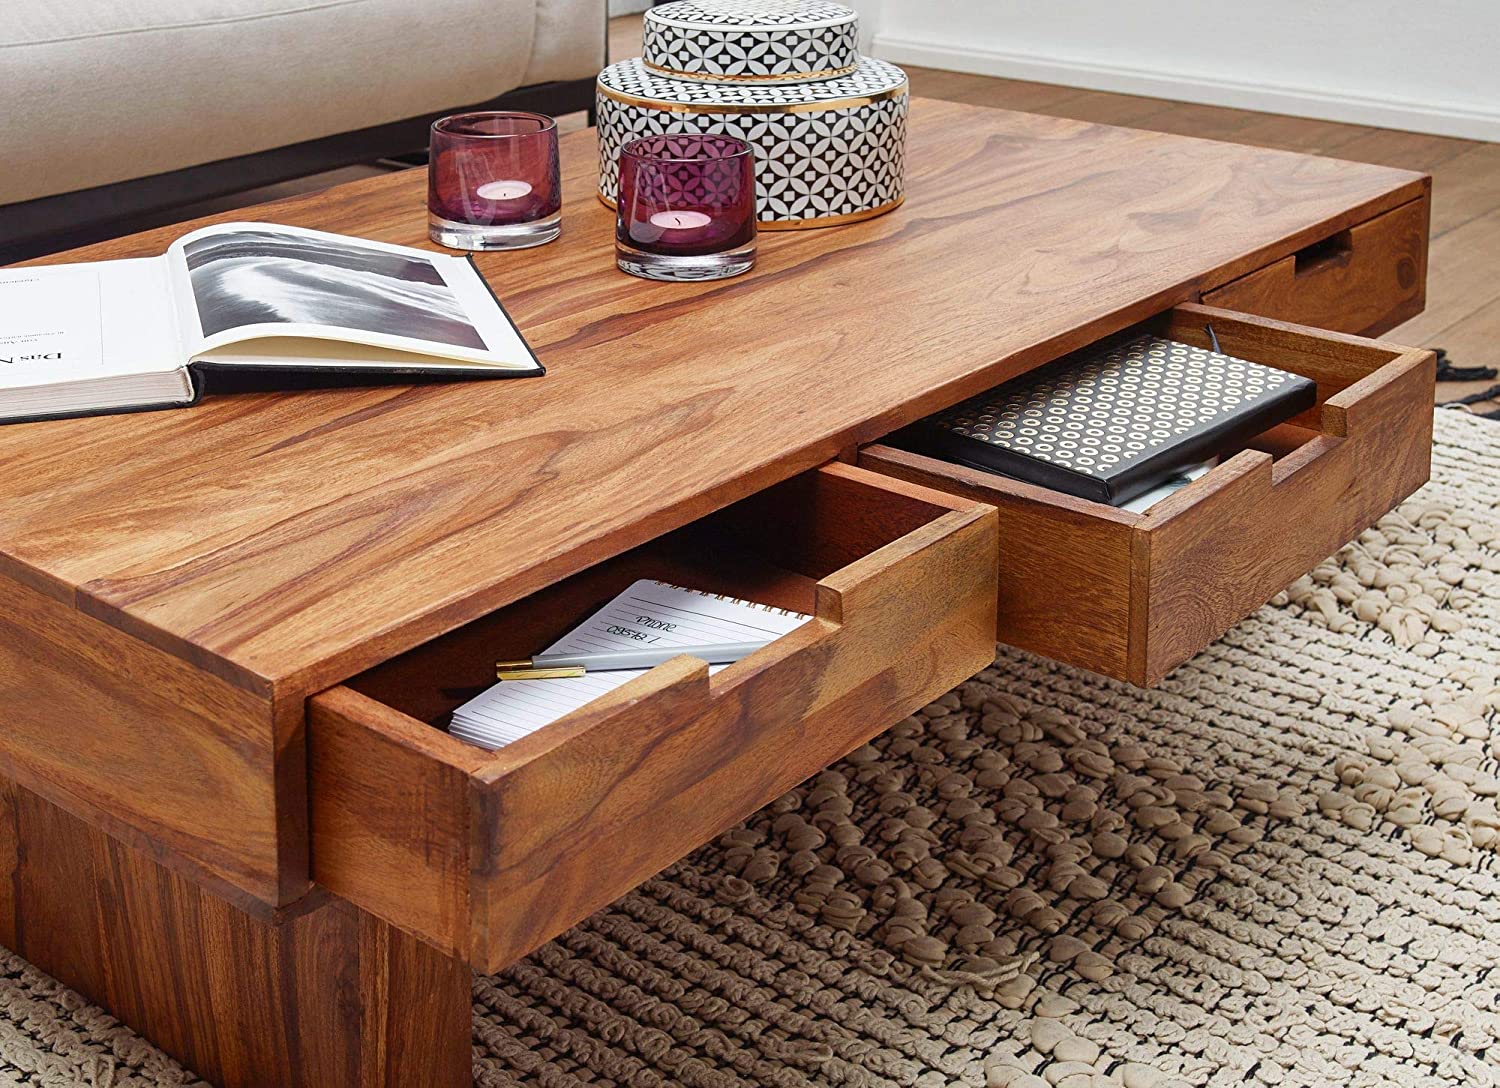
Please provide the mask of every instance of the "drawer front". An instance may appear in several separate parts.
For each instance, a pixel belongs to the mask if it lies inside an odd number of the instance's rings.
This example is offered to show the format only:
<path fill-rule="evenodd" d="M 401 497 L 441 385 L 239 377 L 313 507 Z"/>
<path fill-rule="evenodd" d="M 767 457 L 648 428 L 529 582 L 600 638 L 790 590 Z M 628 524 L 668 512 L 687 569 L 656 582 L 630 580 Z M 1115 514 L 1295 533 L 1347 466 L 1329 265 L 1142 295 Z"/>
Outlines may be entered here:
<path fill-rule="evenodd" d="M 1140 515 L 879 444 L 860 451 L 861 466 L 998 507 L 1000 515 L 999 641 L 1136 684 L 1153 684 L 1371 524 L 1427 480 L 1429 474 L 1434 364 L 1430 353 L 1198 306 L 1182 306 L 1156 325 L 1174 339 L 1209 347 L 1204 325 L 1211 323 L 1225 352 L 1312 376 L 1319 384 L 1319 406 L 1262 437 L 1181 491 Z"/>
<path fill-rule="evenodd" d="M 1203 294 L 1203 304 L 1325 329 L 1377 336 L 1422 311 L 1425 301 L 1430 200 L 1425 196 L 1312 245 L 1295 254 Z"/>
<path fill-rule="evenodd" d="M 679 657 L 523 740 L 492 754 L 469 746 L 376 697 L 386 680 L 334 689 L 311 699 L 309 720 L 314 878 L 324 886 L 485 970 L 493 970 L 520 957 L 987 665 L 993 659 L 997 576 L 995 512 L 989 507 L 835 464 L 748 501 L 744 516 L 769 526 L 763 558 L 797 563 L 776 550 L 794 546 L 827 574 L 807 585 L 813 620 L 711 678 L 701 660 Z M 627 556 L 586 574 L 610 588 L 650 570 L 675 572 L 649 545 L 642 556 Z M 558 586 L 556 600 L 599 600 L 594 585 Z M 438 648 L 401 675 L 441 672 L 445 662 Z M 788 510 L 786 502 L 816 506 L 816 512 Z"/>

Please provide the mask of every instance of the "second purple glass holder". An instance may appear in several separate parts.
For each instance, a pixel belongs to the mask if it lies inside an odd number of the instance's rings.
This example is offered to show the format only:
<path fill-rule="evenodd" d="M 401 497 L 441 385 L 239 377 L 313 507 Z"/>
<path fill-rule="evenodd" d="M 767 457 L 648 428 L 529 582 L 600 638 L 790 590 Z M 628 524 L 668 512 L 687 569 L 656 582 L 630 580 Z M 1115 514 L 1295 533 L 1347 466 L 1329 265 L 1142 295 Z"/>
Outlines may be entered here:
<path fill-rule="evenodd" d="M 642 278 L 677 281 L 713 280 L 738 275 L 753 267 L 756 242 L 756 199 L 753 154 L 748 143 L 733 137 L 703 134 L 648 136 L 625 145 L 620 154 L 620 179 L 616 229 L 617 267 Z"/>

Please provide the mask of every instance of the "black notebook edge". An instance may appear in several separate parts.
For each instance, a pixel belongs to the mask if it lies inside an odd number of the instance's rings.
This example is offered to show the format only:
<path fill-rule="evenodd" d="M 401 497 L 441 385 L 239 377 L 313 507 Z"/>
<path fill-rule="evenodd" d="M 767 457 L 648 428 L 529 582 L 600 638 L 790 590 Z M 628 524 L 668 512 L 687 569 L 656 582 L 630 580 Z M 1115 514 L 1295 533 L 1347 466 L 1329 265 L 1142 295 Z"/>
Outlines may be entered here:
<path fill-rule="evenodd" d="M 512 372 L 511 376 L 521 377 L 536 376 L 544 376 L 546 372 L 544 366 L 536 355 L 534 350 L 491 285 L 479 270 L 473 254 L 465 254 L 465 258 L 495 304 L 527 351 L 536 369 L 534 374 L 527 372 Z"/>
<path fill-rule="evenodd" d="M 898 447 L 981 471 L 1000 475 L 1104 504 L 1110 503 L 1109 489 L 1104 480 L 981 442 L 920 419 L 889 437 L 888 441 Z M 982 451 L 989 454 L 993 460 L 987 463 L 973 456 Z"/>
<path fill-rule="evenodd" d="M 917 452 L 1108 505 L 1119 505 L 1144 493 L 1178 471 L 1205 460 L 1315 406 L 1317 398 L 1317 383 L 1305 376 L 1292 374 L 1292 381 L 1274 395 L 1263 400 L 1240 416 L 1214 421 L 1186 433 L 1183 441 L 1144 458 L 1111 479 L 1103 479 L 983 442 L 921 420 L 891 436 L 891 443 Z M 988 464 L 974 456 L 982 451 L 991 459 Z"/>
<path fill-rule="evenodd" d="M 1111 481 L 1111 505 L 1119 505 L 1139 496 L 1184 469 L 1227 451 L 1315 406 L 1317 401 L 1317 383 L 1311 379 L 1293 374 L 1294 380 L 1275 395 L 1258 403 L 1242 415 L 1221 420 L 1189 432 L 1190 441 L 1146 458 Z"/>
<path fill-rule="evenodd" d="M 203 385 L 203 391 L 214 395 L 265 392 L 286 392 L 399 385 L 440 384 L 507 378 L 540 377 L 540 371 L 476 371 L 423 366 L 378 367 L 314 365 L 308 366 L 257 366 L 201 361 L 189 364 L 189 370 L 196 378 L 195 385 Z"/>

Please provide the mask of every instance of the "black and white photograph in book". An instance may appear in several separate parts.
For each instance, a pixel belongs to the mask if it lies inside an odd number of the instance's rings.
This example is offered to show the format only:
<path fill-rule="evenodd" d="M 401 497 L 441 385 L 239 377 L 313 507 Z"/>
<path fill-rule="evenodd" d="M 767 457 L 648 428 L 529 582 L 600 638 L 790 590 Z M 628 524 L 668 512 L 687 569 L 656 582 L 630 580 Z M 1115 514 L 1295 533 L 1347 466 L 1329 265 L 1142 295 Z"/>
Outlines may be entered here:
<path fill-rule="evenodd" d="M 264 231 L 235 231 L 198 238 L 183 248 L 204 337 L 257 323 L 289 323 L 330 326 L 483 350 L 488 346 L 468 319 L 458 299 L 433 263 L 408 255 L 305 236 Z"/>

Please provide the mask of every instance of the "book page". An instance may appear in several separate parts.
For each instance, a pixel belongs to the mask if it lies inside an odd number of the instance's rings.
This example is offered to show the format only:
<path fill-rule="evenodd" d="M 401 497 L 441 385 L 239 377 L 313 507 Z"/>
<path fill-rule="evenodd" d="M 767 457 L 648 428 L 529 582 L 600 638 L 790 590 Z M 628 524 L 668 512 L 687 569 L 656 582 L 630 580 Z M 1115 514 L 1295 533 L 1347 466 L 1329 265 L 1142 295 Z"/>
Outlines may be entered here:
<path fill-rule="evenodd" d="M 0 388 L 14 389 L 172 371 L 185 363 L 175 335 L 164 262 L 160 257 L 0 270 Z"/>
<path fill-rule="evenodd" d="M 417 357 L 389 362 L 383 352 L 370 353 L 367 366 L 406 366 L 433 361 L 521 370 L 537 369 L 533 354 L 468 259 L 293 227 L 261 223 L 230 223 L 190 232 L 169 247 L 179 314 L 194 359 L 278 368 L 323 366 L 321 341 L 351 342 Z M 267 337 L 280 342 L 260 352 L 252 341 Z M 288 341 L 312 341 L 290 349 Z"/>
<path fill-rule="evenodd" d="M 543 655 L 768 641 L 787 633 L 808 620 L 809 616 L 768 605 L 642 578 L 544 650 Z"/>
<path fill-rule="evenodd" d="M 619 649 L 684 647 L 774 640 L 809 621 L 809 616 L 753 602 L 644 579 L 638 580 L 590 617 L 545 649 L 542 654 L 605 652 Z M 491 750 L 520 739 L 649 671 L 642 668 L 592 672 L 580 677 L 500 682 L 455 710 L 450 728 L 453 735 Z M 710 674 L 727 666 L 710 665 Z"/>

